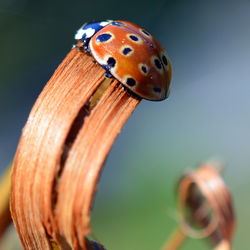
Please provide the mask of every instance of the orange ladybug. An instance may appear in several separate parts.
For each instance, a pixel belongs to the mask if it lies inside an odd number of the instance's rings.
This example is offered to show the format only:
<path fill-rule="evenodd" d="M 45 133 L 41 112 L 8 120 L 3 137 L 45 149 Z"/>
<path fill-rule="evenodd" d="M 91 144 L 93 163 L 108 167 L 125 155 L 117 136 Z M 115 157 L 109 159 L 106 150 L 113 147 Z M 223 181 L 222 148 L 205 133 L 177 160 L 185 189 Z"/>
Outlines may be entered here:
<path fill-rule="evenodd" d="M 106 76 L 112 77 L 112 76 L 119 80 L 123 85 L 142 98 L 154 101 L 159 101 L 167 98 L 169 90 L 172 70 L 171 63 L 167 54 L 158 41 L 148 32 L 135 24 L 125 21 L 117 21 L 107 20 L 107 21 L 85 24 L 76 33 L 75 38 L 77 41 L 77 47 L 83 47 L 86 51 L 91 53 L 94 58 L 106 71 Z"/>

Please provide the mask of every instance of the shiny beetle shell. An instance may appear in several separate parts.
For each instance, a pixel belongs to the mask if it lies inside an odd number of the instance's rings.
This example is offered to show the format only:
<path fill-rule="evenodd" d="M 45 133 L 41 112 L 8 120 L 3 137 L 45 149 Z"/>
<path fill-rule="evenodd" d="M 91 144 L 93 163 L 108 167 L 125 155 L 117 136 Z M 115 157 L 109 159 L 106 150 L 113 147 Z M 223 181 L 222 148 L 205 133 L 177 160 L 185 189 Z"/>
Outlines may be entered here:
<path fill-rule="evenodd" d="M 170 84 L 172 70 L 170 61 L 165 51 L 160 44 L 150 33 L 136 25 L 126 21 L 106 21 L 105 26 L 102 27 L 89 38 L 88 49 L 97 62 L 109 72 L 113 76 L 134 93 L 139 96 L 148 100 L 157 101 L 165 99 L 168 95 Z"/>

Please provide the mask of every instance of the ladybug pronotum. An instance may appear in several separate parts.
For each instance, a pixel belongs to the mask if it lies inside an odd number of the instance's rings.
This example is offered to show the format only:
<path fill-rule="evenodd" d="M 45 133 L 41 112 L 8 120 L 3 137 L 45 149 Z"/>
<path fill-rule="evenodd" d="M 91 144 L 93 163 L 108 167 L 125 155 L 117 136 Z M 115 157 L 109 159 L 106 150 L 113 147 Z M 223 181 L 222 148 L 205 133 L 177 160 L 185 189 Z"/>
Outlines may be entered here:
<path fill-rule="evenodd" d="M 106 71 L 106 76 L 113 77 L 120 81 L 123 85 L 142 98 L 154 101 L 159 101 L 164 99 L 167 97 L 169 90 L 172 70 L 170 61 L 165 51 L 157 40 L 148 32 L 135 24 L 125 21 L 116 21 L 109 20 L 105 21 L 84 24 L 77 32 L 75 36 L 77 43 L 76 47 L 80 48 L 84 48 L 85 51 L 91 53 L 94 58 Z"/>

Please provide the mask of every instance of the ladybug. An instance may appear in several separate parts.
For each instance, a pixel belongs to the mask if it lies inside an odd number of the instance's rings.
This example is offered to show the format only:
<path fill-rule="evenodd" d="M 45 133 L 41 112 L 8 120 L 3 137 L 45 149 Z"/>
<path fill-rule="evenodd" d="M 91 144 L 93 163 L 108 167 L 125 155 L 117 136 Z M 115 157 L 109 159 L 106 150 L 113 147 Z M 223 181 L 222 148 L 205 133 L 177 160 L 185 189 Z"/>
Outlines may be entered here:
<path fill-rule="evenodd" d="M 146 30 L 128 21 L 119 21 L 108 20 L 100 22 L 88 23 L 84 24 L 76 33 L 75 38 L 77 41 L 76 47 L 82 49 L 91 54 L 94 58 L 106 71 L 106 76 L 115 78 L 135 94 L 142 98 L 154 101 L 159 101 L 167 98 L 169 90 L 172 72 L 171 63 L 167 54 L 158 41 Z"/>

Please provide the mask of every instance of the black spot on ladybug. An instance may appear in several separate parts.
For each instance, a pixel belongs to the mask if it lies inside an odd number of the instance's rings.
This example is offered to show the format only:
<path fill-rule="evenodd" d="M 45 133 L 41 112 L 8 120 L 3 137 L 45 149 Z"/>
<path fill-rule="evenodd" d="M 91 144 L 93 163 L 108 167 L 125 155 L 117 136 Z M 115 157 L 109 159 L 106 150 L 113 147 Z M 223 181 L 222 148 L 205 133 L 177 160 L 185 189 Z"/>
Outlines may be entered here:
<path fill-rule="evenodd" d="M 165 55 L 163 55 L 162 58 L 162 60 L 165 66 L 169 65 L 168 64 L 168 63 L 167 59 Z"/>
<path fill-rule="evenodd" d="M 107 61 L 108 66 L 110 67 L 114 67 L 116 63 L 116 61 L 113 57 L 109 57 Z"/>
<path fill-rule="evenodd" d="M 134 41 L 138 41 L 140 39 L 138 37 L 134 35 L 130 35 L 130 37 L 129 35 L 130 39 Z"/>
<path fill-rule="evenodd" d="M 129 77 L 129 79 L 128 77 L 126 81 L 127 85 L 131 86 L 131 87 L 136 85 L 136 81 L 132 78 Z"/>
<path fill-rule="evenodd" d="M 141 30 L 143 34 L 144 33 L 146 36 L 151 37 L 150 33 L 143 29 Z"/>
<path fill-rule="evenodd" d="M 128 47 L 125 47 L 122 52 L 124 55 L 127 55 L 132 52 L 132 49 Z"/>
<path fill-rule="evenodd" d="M 162 67 L 160 60 L 156 58 L 155 60 L 154 58 L 154 63 L 157 68 L 159 69 L 163 68 Z"/>
<path fill-rule="evenodd" d="M 104 33 L 102 34 L 98 36 L 97 35 L 96 41 L 101 43 L 104 42 L 105 42 L 111 39 L 112 35 L 108 33 Z"/>
<path fill-rule="evenodd" d="M 141 66 L 141 69 L 146 75 L 147 71 L 147 67 L 145 66 Z"/>
<path fill-rule="evenodd" d="M 153 87 L 154 92 L 159 93 L 161 93 L 161 88 L 154 87 L 154 89 Z"/>

